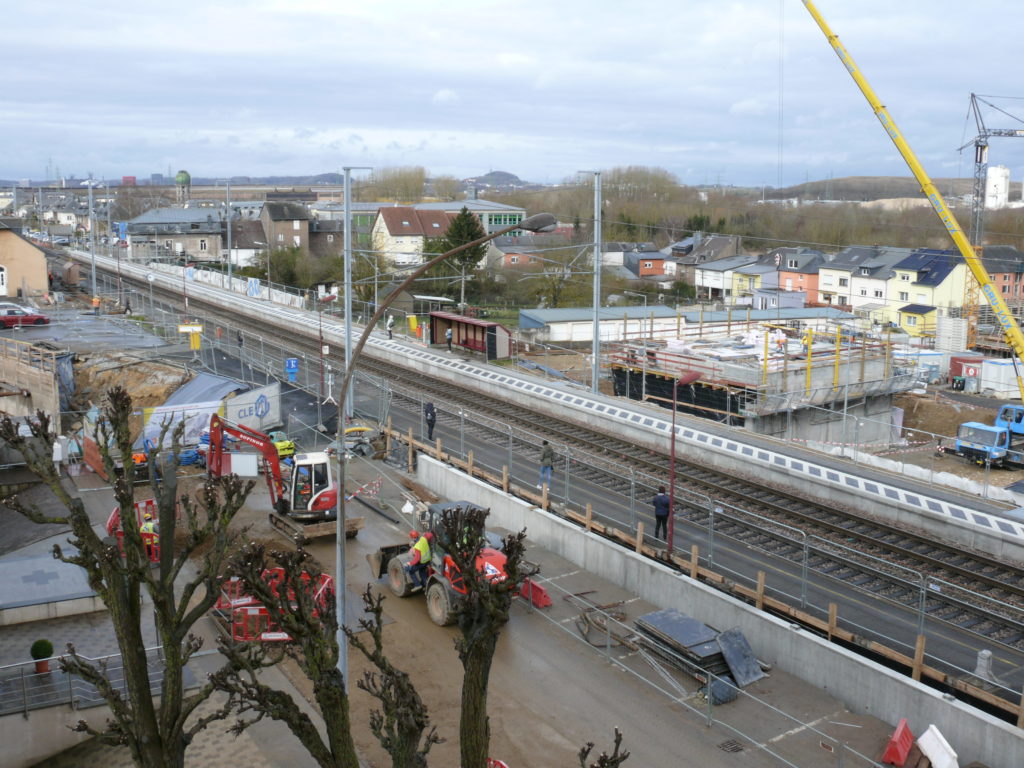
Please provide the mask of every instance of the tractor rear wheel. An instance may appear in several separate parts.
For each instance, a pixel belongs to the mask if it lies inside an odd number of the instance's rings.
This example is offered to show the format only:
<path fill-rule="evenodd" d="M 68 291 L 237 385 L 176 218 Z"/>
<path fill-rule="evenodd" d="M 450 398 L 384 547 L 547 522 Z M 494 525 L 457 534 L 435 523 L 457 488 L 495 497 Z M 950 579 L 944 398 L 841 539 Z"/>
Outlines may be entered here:
<path fill-rule="evenodd" d="M 398 597 L 406 597 L 413 591 L 413 585 L 410 577 L 400 556 L 396 556 L 389 561 L 387 570 L 388 580 L 388 585 L 392 593 Z"/>
<path fill-rule="evenodd" d="M 426 597 L 428 615 L 434 623 L 440 626 L 446 626 L 452 624 L 455 618 L 451 602 L 449 591 L 444 584 L 438 581 L 434 581 L 428 587 Z"/>

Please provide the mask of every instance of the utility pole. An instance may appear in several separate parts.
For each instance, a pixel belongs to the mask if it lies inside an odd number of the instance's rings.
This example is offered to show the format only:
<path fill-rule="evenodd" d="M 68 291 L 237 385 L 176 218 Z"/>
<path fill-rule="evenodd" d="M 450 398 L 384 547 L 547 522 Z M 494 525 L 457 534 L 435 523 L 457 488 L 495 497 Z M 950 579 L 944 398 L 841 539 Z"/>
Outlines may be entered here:
<path fill-rule="evenodd" d="M 592 359 L 592 377 L 591 388 L 594 393 L 599 393 L 600 357 L 600 317 L 601 291 L 601 271 L 603 246 L 602 239 L 602 206 L 601 171 L 593 171 L 594 181 L 594 243 L 593 262 L 594 274 L 593 278 Z"/>
<path fill-rule="evenodd" d="M 231 191 L 230 178 L 226 183 L 226 206 L 227 248 L 228 254 L 227 277 L 229 290 L 233 289 L 232 274 L 232 265 L 233 261 L 232 248 L 232 214 L 230 193 Z"/>
<path fill-rule="evenodd" d="M 89 246 L 91 262 L 91 298 L 97 297 L 96 267 L 95 240 L 95 234 L 92 174 L 90 171 L 88 179 L 89 234 Z"/>

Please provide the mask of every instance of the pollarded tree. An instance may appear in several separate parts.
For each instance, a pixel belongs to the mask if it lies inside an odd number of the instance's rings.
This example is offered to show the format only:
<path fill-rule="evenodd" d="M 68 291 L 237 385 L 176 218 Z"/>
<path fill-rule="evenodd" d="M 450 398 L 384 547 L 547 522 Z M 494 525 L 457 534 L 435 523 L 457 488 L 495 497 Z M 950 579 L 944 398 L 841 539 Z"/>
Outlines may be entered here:
<path fill-rule="evenodd" d="M 455 543 L 445 550 L 463 577 L 467 593 L 452 605 L 461 635 L 455 644 L 464 669 L 461 703 L 460 734 L 460 754 L 462 768 L 484 768 L 487 761 L 490 735 L 487 701 L 490 668 L 501 631 L 508 621 L 511 604 L 525 578 L 535 571 L 525 561 L 525 530 L 505 537 L 502 543 L 502 550 L 506 557 L 506 578 L 498 579 L 476 567 L 477 558 L 485 542 L 484 533 L 488 510 L 455 506 L 443 510 L 439 521 L 440 541 Z"/>
<path fill-rule="evenodd" d="M 221 642 L 221 650 L 233 663 L 211 677 L 211 684 L 229 695 L 228 707 L 239 716 L 232 730 L 238 734 L 266 717 L 283 722 L 322 768 L 355 768 L 359 765 L 352 736 L 348 696 L 337 666 L 339 655 L 334 591 L 323 587 L 322 572 L 315 560 L 301 547 L 294 551 L 269 551 L 260 544 L 248 544 L 232 559 L 229 572 L 241 580 L 245 592 L 265 607 L 277 630 L 286 633 L 290 640 L 283 644 Z M 346 626 L 346 637 L 375 665 L 377 672 L 367 672 L 357 685 L 379 700 L 382 710 L 370 713 L 370 727 L 392 759 L 393 768 L 425 768 L 427 752 L 439 739 L 429 724 L 428 712 L 406 673 L 393 666 L 383 653 L 381 597 L 374 598 L 368 587 L 363 596 L 364 606 L 372 618 L 360 618 L 359 625 L 371 638 L 369 644 Z M 314 722 L 289 694 L 260 682 L 259 670 L 277 663 L 281 656 L 286 654 L 313 683 L 313 696 L 323 721 L 327 737 L 325 742 Z M 264 575 L 276 569 L 279 577 L 268 580 Z"/>
<path fill-rule="evenodd" d="M 159 568 L 152 568 L 133 511 L 134 487 L 130 464 L 123 473 L 116 467 L 110 444 L 122 457 L 133 454 L 128 422 L 134 410 L 129 394 L 120 387 L 110 390 L 95 437 L 123 519 L 123 553 L 116 541 L 98 536 L 82 502 L 64 482 L 52 460 L 54 439 L 48 417 L 40 412 L 30 424 L 31 436 L 20 435 L 18 426 L 7 414 L 0 418 L 0 439 L 21 453 L 27 465 L 66 507 L 66 514 L 48 515 L 13 498 L 4 502 L 34 522 L 70 524 L 72 552 L 55 545 L 53 557 L 85 569 L 90 587 L 100 596 L 110 615 L 121 656 L 123 682 L 112 683 L 104 666 L 94 665 L 69 646 L 60 667 L 92 684 L 111 709 L 112 718 L 101 728 L 81 719 L 75 729 L 92 735 L 107 744 L 127 746 L 135 764 L 141 768 L 182 768 L 186 749 L 194 736 L 210 722 L 227 714 L 219 710 L 198 718 L 194 712 L 215 690 L 209 683 L 186 697 L 184 687 L 184 667 L 202 645 L 190 630 L 214 604 L 220 591 L 222 566 L 235 538 L 227 529 L 253 486 L 233 476 L 205 482 L 194 498 L 178 494 L 177 459 L 183 424 L 174 429 L 169 452 L 151 452 L 149 466 L 158 512 L 161 540 Z M 162 667 L 155 682 L 141 626 L 155 619 Z M 203 556 L 195 561 L 195 575 L 186 576 L 185 569 L 191 556 L 202 550 Z M 144 591 L 152 602 L 152 618 L 142 601 Z M 166 424 L 159 442 L 162 446 L 169 430 Z"/>
<path fill-rule="evenodd" d="M 602 752 L 597 761 L 588 765 L 587 760 L 594 746 L 593 742 L 588 742 L 578 753 L 580 768 L 616 768 L 626 761 L 631 754 L 627 751 L 621 751 L 622 733 L 615 727 L 614 746 L 611 756 L 606 752 Z"/>

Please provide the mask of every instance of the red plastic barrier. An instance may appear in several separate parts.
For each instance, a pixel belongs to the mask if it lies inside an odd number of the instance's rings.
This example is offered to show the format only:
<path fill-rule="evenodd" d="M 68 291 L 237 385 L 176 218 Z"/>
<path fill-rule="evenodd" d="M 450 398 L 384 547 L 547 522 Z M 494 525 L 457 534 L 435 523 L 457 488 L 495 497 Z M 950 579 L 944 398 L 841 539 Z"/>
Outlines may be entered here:
<path fill-rule="evenodd" d="M 521 586 L 520 596 L 530 600 L 535 607 L 540 608 L 544 608 L 552 605 L 552 601 L 545 588 L 528 578 L 525 578 Z"/>
<path fill-rule="evenodd" d="M 254 599 L 250 596 L 243 593 L 243 582 L 237 577 L 231 577 L 223 582 L 221 593 L 215 605 L 215 609 L 223 611 L 236 608 L 242 606 L 251 605 L 255 603 Z"/>
<path fill-rule="evenodd" d="M 914 737 L 907 724 L 907 720 L 903 718 L 899 722 L 883 753 L 882 762 L 902 768 L 914 743 Z"/>
<path fill-rule="evenodd" d="M 487 757 L 486 768 L 508 768 L 508 765 L 504 762 L 500 760 L 489 758 Z"/>
<path fill-rule="evenodd" d="M 269 642 L 285 642 L 291 639 L 287 633 L 280 631 L 270 619 L 269 613 L 265 607 L 257 605 L 238 608 L 232 612 L 232 638 L 237 641 L 246 642 L 256 641 Z"/>

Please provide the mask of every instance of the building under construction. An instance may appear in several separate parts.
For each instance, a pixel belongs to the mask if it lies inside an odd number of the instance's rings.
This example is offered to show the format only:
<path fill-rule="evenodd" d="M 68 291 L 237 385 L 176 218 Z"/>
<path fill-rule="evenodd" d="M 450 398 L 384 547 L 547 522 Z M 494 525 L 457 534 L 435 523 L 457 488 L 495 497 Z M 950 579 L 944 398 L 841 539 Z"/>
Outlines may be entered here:
<path fill-rule="evenodd" d="M 706 334 L 697 338 L 632 338 L 609 347 L 608 352 L 616 395 L 653 402 L 670 409 L 675 401 L 679 412 L 719 421 L 757 433 L 820 444 L 849 445 L 891 444 L 893 428 L 892 395 L 913 388 L 919 377 L 918 368 L 898 366 L 887 338 L 875 338 L 840 327 L 829 331 L 789 324 L 752 323 L 739 335 L 727 335 L 724 329 L 705 328 Z"/>

